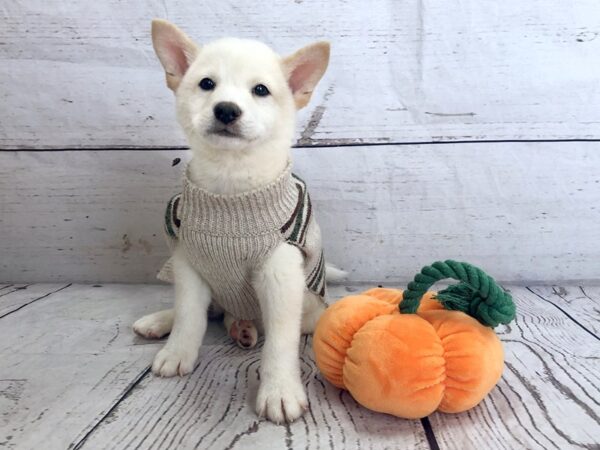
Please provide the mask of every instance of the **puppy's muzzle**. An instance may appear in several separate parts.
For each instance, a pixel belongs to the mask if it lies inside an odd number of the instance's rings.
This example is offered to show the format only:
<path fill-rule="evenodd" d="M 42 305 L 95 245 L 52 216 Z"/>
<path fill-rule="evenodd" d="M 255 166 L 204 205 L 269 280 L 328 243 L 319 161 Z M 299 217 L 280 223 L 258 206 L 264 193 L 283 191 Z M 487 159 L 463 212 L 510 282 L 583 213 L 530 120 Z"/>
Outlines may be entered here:
<path fill-rule="evenodd" d="M 220 102 L 215 105 L 213 110 L 215 118 L 220 122 L 226 125 L 229 125 L 235 122 L 242 114 L 242 110 L 235 103 L 231 102 Z"/>

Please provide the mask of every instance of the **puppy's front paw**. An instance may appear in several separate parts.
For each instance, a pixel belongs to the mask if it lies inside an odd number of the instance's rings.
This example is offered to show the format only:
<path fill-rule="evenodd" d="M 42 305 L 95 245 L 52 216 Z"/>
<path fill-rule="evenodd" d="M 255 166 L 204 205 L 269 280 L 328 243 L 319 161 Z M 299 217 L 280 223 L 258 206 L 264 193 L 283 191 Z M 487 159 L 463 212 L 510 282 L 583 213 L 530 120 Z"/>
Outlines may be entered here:
<path fill-rule="evenodd" d="M 194 368 L 197 357 L 197 353 L 191 352 L 183 348 L 174 348 L 166 345 L 157 353 L 152 366 L 152 371 L 155 375 L 163 377 L 171 377 L 177 375 L 183 376 L 189 374 Z"/>
<path fill-rule="evenodd" d="M 287 379 L 283 377 L 276 378 L 267 378 L 262 381 L 258 391 L 256 409 L 258 415 L 278 424 L 284 422 L 292 422 L 301 416 L 308 408 L 308 401 L 303 387 L 300 380 Z"/>

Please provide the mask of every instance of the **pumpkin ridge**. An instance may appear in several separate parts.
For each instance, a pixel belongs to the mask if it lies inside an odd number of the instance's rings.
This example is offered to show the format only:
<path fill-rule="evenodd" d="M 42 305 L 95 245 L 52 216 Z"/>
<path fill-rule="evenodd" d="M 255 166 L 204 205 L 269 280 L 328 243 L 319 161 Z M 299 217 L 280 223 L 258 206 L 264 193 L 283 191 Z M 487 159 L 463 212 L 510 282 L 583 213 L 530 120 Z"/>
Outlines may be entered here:
<path fill-rule="evenodd" d="M 474 318 L 464 313 L 457 311 L 427 311 L 420 314 L 423 318 L 429 322 L 442 342 L 445 359 L 446 379 L 444 385 L 444 396 L 437 410 L 444 412 L 461 412 L 474 406 L 482 400 L 496 383 L 501 374 L 502 358 L 498 360 L 493 356 L 501 346 L 499 339 L 492 329 L 482 324 Z"/>
<path fill-rule="evenodd" d="M 350 362 L 350 364 L 357 364 L 353 361 L 349 360 L 348 351 L 352 348 L 352 344 L 355 340 L 355 336 L 370 322 L 376 318 L 381 316 L 376 316 L 363 323 L 361 327 L 355 331 L 353 335 L 349 346 L 347 346 L 344 357 L 344 361 L 342 365 L 342 381 L 344 378 L 344 374 L 347 363 Z M 387 330 L 378 330 L 369 334 L 370 336 L 377 339 L 390 332 Z M 387 377 L 383 376 L 380 378 L 386 382 L 388 382 Z M 372 368 L 379 370 L 376 365 Z M 344 381 L 344 385 L 346 384 Z"/>
<path fill-rule="evenodd" d="M 352 345 L 355 340 L 355 336 L 370 322 L 378 317 L 384 316 L 387 314 L 377 314 L 372 317 L 368 320 L 364 321 L 362 325 L 354 331 L 348 344 L 344 349 L 342 369 L 342 380 L 344 379 L 343 375 L 344 371 L 344 367 L 345 367 L 348 360 L 348 350 L 352 348 Z M 380 299 L 376 297 L 370 296 L 370 297 L 380 301 L 386 301 Z M 393 313 L 397 310 L 394 308 Z"/>
<path fill-rule="evenodd" d="M 447 356 L 448 352 L 445 344 L 450 338 L 464 334 L 468 335 L 472 334 L 471 331 L 461 330 L 448 334 L 442 337 L 439 332 L 442 327 L 442 323 L 431 323 L 427 318 L 422 316 L 424 320 L 428 321 L 434 330 L 439 340 L 442 347 L 442 355 L 444 363 L 443 367 L 444 369 L 444 380 L 440 383 L 443 387 L 443 390 L 441 394 L 440 401 L 435 410 L 440 410 L 447 407 L 449 401 L 446 396 L 448 388 L 473 394 L 476 390 L 472 389 L 468 389 L 460 386 L 459 382 L 452 383 L 453 378 L 448 375 L 448 360 Z M 469 356 L 468 352 L 463 356 Z M 456 355 L 452 356 L 456 358 Z"/>
<path fill-rule="evenodd" d="M 432 412 L 438 410 L 445 399 L 446 389 L 447 388 L 446 381 L 448 380 L 447 371 L 447 367 L 446 350 L 441 337 L 437 334 L 437 330 L 430 324 L 436 333 L 439 340 L 442 351 L 441 357 L 443 361 L 443 373 L 439 382 L 426 385 L 412 391 L 414 393 L 426 390 L 438 385 L 442 387 L 442 391 L 440 394 L 440 399 Z"/>
<path fill-rule="evenodd" d="M 446 386 L 446 380 L 448 379 L 447 372 L 447 367 L 446 350 L 441 337 L 437 333 L 437 331 L 434 326 L 430 324 L 436 333 L 435 333 L 439 340 L 440 345 L 442 352 L 441 357 L 443 361 L 443 374 L 440 378 L 442 379 L 437 383 L 432 383 L 426 386 L 414 390 L 413 392 L 418 392 L 432 387 L 438 385 L 442 386 L 443 390 L 440 396 L 440 401 L 436 407 L 436 410 L 445 398 Z M 427 320 L 422 317 L 424 320 Z"/>
<path fill-rule="evenodd" d="M 332 350 L 337 354 L 341 356 L 343 356 L 338 349 L 328 342 L 327 341 L 323 341 L 324 346 L 325 345 Z M 343 339 L 345 343 L 346 341 L 346 340 L 342 338 L 342 341 Z M 343 352 L 345 353 L 347 352 Z M 345 358 L 345 354 L 344 355 Z"/>
<path fill-rule="evenodd" d="M 443 339 L 439 336 L 437 328 L 432 325 L 436 334 L 440 341 L 442 348 L 442 355 L 444 363 L 443 364 L 444 374 L 444 378 L 442 383 L 441 383 L 443 387 L 443 391 L 441 392 L 440 401 L 436 407 L 437 411 L 444 402 L 446 398 L 447 387 L 448 375 L 448 361 L 446 357 L 446 348 L 444 344 Z"/>
<path fill-rule="evenodd" d="M 477 390 L 473 389 L 469 389 L 456 385 L 458 386 L 447 386 L 447 387 L 467 393 L 471 395 L 477 392 Z M 449 402 L 446 396 L 444 395 L 438 406 L 438 409 L 442 410 L 447 407 Z M 445 390 L 444 393 L 445 394 Z"/>
<path fill-rule="evenodd" d="M 438 336 L 427 321 L 417 315 L 390 314 L 377 317 L 367 323 L 356 335 L 352 345 L 349 349 L 343 371 L 345 387 L 358 402 L 377 411 L 412 418 L 423 417 L 435 411 L 442 399 L 446 375 L 443 347 Z M 422 350 L 414 346 L 419 342 L 420 330 L 430 330 L 425 332 L 429 342 Z M 370 351 L 365 351 L 372 342 L 379 342 L 378 346 Z M 380 404 L 376 398 L 387 399 Z M 405 399 L 398 403 L 399 398 Z"/>
<path fill-rule="evenodd" d="M 368 323 L 372 320 L 383 315 L 397 314 L 397 306 L 372 296 L 363 293 L 347 297 L 335 303 L 327 309 L 320 319 L 313 336 L 313 346 L 315 350 L 316 362 L 322 372 L 326 369 L 327 377 L 335 386 L 346 388 L 343 377 L 343 369 L 346 364 L 348 356 L 348 349 L 352 347 L 356 334 Z M 360 321 L 354 321 L 351 317 L 360 317 L 356 312 L 361 309 L 363 315 Z M 324 327 L 322 323 L 329 323 L 334 326 Z M 343 317 L 351 318 L 349 320 L 340 319 Z"/>
<path fill-rule="evenodd" d="M 441 394 L 440 403 L 443 401 L 446 388 L 446 381 L 448 378 L 446 372 L 446 362 L 445 355 L 443 352 L 441 356 L 442 357 L 444 361 L 443 370 L 443 375 L 439 378 L 443 378 L 438 382 L 436 383 L 432 383 L 421 387 L 413 389 L 411 392 L 415 393 L 432 387 L 437 385 L 441 385 L 444 389 Z"/>

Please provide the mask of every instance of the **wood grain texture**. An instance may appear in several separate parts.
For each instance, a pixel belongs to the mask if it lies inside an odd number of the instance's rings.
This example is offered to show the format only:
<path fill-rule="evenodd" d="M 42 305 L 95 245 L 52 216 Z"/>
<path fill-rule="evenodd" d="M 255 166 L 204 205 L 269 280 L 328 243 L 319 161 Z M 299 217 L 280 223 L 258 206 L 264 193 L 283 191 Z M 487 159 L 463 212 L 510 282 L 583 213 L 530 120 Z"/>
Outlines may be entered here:
<path fill-rule="evenodd" d="M 118 449 L 205 448 L 238 449 L 250 448 L 271 449 L 343 449 L 394 448 L 399 445 L 404 448 L 429 449 L 419 421 L 399 421 L 392 417 L 364 410 L 346 393 L 341 392 L 325 382 L 317 372 L 310 348 L 310 338 L 304 338 L 302 348 L 303 381 L 306 386 L 311 410 L 293 424 L 278 426 L 257 417 L 252 407 L 258 386 L 259 350 L 249 352 L 236 348 L 230 343 L 201 349 L 199 366 L 188 379 L 159 379 L 149 374 L 88 439 L 81 448 Z"/>
<path fill-rule="evenodd" d="M 597 336 L 600 336 L 600 286 L 571 286 L 567 287 L 559 286 L 544 286 L 540 287 L 529 288 L 533 294 L 538 295 L 542 300 L 546 301 L 568 314 L 578 323 L 584 328 Z"/>
<path fill-rule="evenodd" d="M 31 304 L 44 299 L 57 292 L 59 292 L 69 286 L 68 285 L 36 284 L 30 286 L 23 284 L 17 284 L 13 285 L 9 285 L 4 289 L 0 287 L 0 318 L 7 316 L 24 307 Z"/>
<path fill-rule="evenodd" d="M 600 340 L 584 330 L 566 314 L 541 299 L 526 288 L 510 287 L 517 304 L 517 319 L 510 325 L 497 330 L 505 346 L 505 369 L 502 379 L 489 396 L 477 407 L 464 414 L 455 415 L 435 414 L 429 418 L 441 449 L 482 449 L 498 450 L 510 448 L 545 449 L 597 449 L 600 445 L 600 377 L 598 373 L 598 361 L 600 357 Z M 576 287 L 564 287 L 565 291 L 576 292 Z M 573 313 L 571 303 L 564 307 L 569 313 Z M 591 319 L 598 321 L 600 313 Z"/>
<path fill-rule="evenodd" d="M 553 282 L 596 279 L 598 275 L 596 262 L 600 257 L 600 176 L 600 155 L 594 143 L 523 143 L 515 144 L 491 144 L 354 147 L 295 149 L 295 171 L 307 181 L 321 228 L 328 260 L 350 271 L 351 281 L 404 282 L 423 266 L 437 259 L 455 258 L 479 265 L 500 280 Z M 51 281 L 78 282 L 151 282 L 168 254 L 161 232 L 165 202 L 178 191 L 187 153 L 174 151 L 67 151 L 63 152 L 0 152 L 0 281 L 11 282 Z M 174 158 L 183 160 L 173 167 Z"/>
<path fill-rule="evenodd" d="M 190 377 L 163 379 L 148 374 L 82 444 L 81 449 L 162 449 L 166 448 L 207 449 L 259 449 L 270 450 L 293 449 L 361 449 L 400 448 L 429 449 L 422 427 L 418 421 L 401 421 L 391 416 L 372 412 L 361 407 L 347 394 L 333 387 L 322 378 L 315 366 L 310 337 L 303 337 L 301 344 L 301 360 L 302 380 L 306 387 L 311 409 L 293 424 L 278 426 L 256 416 L 253 407 L 259 381 L 260 347 L 249 351 L 236 348 L 228 337 L 224 337 L 219 343 L 202 346 L 198 365 Z M 348 293 L 342 287 L 332 289 L 333 296 L 338 297 Z"/>
<path fill-rule="evenodd" d="M 2 6 L 0 35 L 0 96 L 3 106 L 3 119 L 0 123 L 0 148 L 46 148 L 168 147 L 186 145 L 175 121 L 172 95 L 164 85 L 163 74 L 150 46 L 150 19 L 161 16 L 175 22 L 202 43 L 227 34 L 263 40 L 285 55 L 315 39 L 330 39 L 333 49 L 330 67 L 309 108 L 300 115 L 297 143 L 304 146 L 355 143 L 512 139 L 600 139 L 600 79 L 598 5 L 597 0 L 582 0 L 574 4 L 558 0 L 486 2 L 471 0 L 448 2 L 433 0 L 399 2 L 392 0 L 372 2 L 367 8 L 361 0 L 315 2 L 276 0 L 266 8 L 258 2 L 171 0 L 146 0 L 134 3 L 110 1 L 15 0 Z"/>
<path fill-rule="evenodd" d="M 109 288 L 73 285 L 61 290 L 61 285 L 33 286 L 10 295 L 38 292 L 55 293 L 0 319 L 0 447 L 11 449 L 64 449 L 88 432 L 114 405 L 148 365 L 159 344 L 137 339 L 131 330 L 133 319 L 171 303 L 171 289 L 164 286 L 136 286 L 114 285 Z"/>
<path fill-rule="evenodd" d="M 233 346 L 220 323 L 211 322 L 196 370 L 187 378 L 157 379 L 146 369 L 161 344 L 135 337 L 129 326 L 138 316 L 166 307 L 173 299 L 169 287 L 134 285 L 70 286 L 57 292 L 61 285 L 30 286 L 26 290 L 56 292 L 0 320 L 0 446 L 10 449 L 32 448 L 115 449 L 193 448 L 262 449 L 364 449 L 397 448 L 440 449 L 596 449 L 600 444 L 600 385 L 597 367 L 600 343 L 562 311 L 532 293 L 541 289 L 510 287 L 519 308 L 516 323 L 497 329 L 506 349 L 506 366 L 502 380 L 483 403 L 466 413 L 455 415 L 433 414 L 426 425 L 371 412 L 359 406 L 349 395 L 324 382 L 315 367 L 309 338 L 302 338 L 302 372 L 312 406 L 303 418 L 290 426 L 277 426 L 255 417 L 252 407 L 258 384 L 259 350 L 245 351 Z M 333 299 L 362 290 L 366 286 L 332 287 Z M 578 308 L 576 300 L 563 304 L 564 310 L 574 317 Z M 565 292 L 577 292 L 574 286 L 563 286 Z M 428 427 L 431 447 L 424 435 Z M 584 287 L 593 296 L 597 289 Z"/>

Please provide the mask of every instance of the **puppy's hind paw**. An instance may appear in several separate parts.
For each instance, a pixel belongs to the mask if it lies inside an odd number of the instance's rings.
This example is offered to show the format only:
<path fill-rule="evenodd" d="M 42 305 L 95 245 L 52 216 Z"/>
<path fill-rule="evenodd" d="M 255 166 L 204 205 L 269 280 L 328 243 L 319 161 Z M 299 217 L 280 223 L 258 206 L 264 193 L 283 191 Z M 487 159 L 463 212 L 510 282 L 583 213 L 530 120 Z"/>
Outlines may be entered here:
<path fill-rule="evenodd" d="M 230 336 L 234 339 L 239 347 L 245 349 L 250 349 L 255 347 L 258 339 L 258 333 L 256 328 L 253 322 L 249 320 L 236 320 L 232 322 L 229 332 Z"/>
<path fill-rule="evenodd" d="M 149 339 L 159 339 L 171 332 L 173 321 L 173 314 L 171 310 L 167 310 L 147 315 L 137 320 L 133 325 L 134 332 L 140 336 Z"/>

